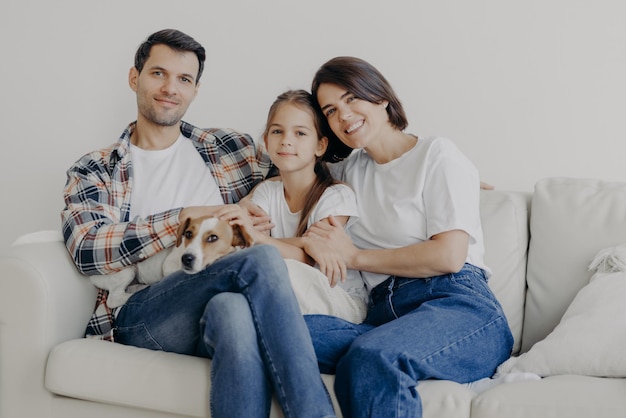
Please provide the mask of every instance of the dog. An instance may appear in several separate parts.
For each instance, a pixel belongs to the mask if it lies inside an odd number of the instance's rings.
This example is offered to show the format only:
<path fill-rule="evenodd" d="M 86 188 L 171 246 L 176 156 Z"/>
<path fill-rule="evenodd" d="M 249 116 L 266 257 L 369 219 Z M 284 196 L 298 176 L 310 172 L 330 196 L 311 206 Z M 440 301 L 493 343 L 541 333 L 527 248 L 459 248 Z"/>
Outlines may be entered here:
<path fill-rule="evenodd" d="M 138 284 L 133 286 L 135 291 L 158 282 L 168 275 L 181 270 L 188 274 L 197 273 L 220 258 L 241 248 L 249 247 L 255 243 L 248 233 L 240 225 L 231 225 L 226 221 L 210 216 L 196 218 L 188 218 L 179 226 L 175 246 L 166 249 L 145 260 L 112 274 L 91 276 L 90 279 L 95 286 L 108 291 L 107 304 L 110 308 L 122 306 L 134 292 L 129 290 L 129 286 L 135 279 Z"/>

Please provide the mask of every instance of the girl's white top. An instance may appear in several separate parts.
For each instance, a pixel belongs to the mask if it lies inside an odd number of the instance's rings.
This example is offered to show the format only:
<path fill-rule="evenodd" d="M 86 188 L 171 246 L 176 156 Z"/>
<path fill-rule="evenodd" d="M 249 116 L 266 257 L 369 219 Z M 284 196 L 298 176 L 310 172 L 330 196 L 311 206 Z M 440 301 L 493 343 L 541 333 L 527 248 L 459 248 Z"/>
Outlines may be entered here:
<path fill-rule="evenodd" d="M 262 208 L 272 219 L 276 226 L 271 231 L 271 236 L 275 238 L 286 238 L 295 237 L 297 227 L 300 217 L 300 212 L 291 212 L 285 199 L 283 182 L 270 180 L 262 182 L 255 190 L 252 197 L 252 201 Z M 350 218 L 346 226 L 349 231 L 350 226 L 356 222 L 359 214 L 356 204 L 355 194 L 351 188 L 343 184 L 336 184 L 326 189 L 311 212 L 307 222 L 307 227 L 331 215 L 336 216 L 349 216 Z M 348 278 L 340 284 L 350 295 L 364 298 L 366 294 L 363 281 L 358 271 L 349 271 Z"/>

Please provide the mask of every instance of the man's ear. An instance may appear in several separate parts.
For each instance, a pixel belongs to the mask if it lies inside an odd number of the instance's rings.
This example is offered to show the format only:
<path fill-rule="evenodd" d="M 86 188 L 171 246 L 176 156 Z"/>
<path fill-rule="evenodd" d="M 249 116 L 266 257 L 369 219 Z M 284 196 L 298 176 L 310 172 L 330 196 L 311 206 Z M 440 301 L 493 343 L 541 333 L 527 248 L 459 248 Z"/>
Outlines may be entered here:
<path fill-rule="evenodd" d="M 130 68 L 129 73 L 128 80 L 130 88 L 135 92 L 137 92 L 137 82 L 139 74 L 138 70 L 134 66 Z"/>
<path fill-rule="evenodd" d="M 199 81 L 197 84 L 196 82 L 194 94 L 193 100 L 194 98 L 194 101 L 198 93 L 201 83 Z"/>
<path fill-rule="evenodd" d="M 318 144 L 316 154 L 317 157 L 320 157 L 324 155 L 328 147 L 328 142 L 329 144 L 328 138 L 324 136 L 318 141 Z"/>

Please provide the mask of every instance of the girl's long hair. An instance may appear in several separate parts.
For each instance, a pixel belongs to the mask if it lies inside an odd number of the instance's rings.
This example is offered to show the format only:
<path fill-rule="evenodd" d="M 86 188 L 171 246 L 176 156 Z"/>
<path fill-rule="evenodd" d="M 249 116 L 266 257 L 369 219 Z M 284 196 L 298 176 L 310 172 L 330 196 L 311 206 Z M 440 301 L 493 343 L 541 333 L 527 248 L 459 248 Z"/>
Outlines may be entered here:
<path fill-rule="evenodd" d="M 306 231 L 308 227 L 308 218 L 326 189 L 330 186 L 341 183 L 333 178 L 326 161 L 333 161 L 333 154 L 329 148 L 323 155 L 317 158 L 314 166 L 315 180 L 305 200 L 296 232 L 296 237 L 301 237 Z M 311 94 L 304 90 L 289 90 L 279 95 L 271 106 L 268 115 L 266 127 L 262 137 L 267 137 L 271 121 L 278 110 L 283 104 L 292 104 L 309 113 L 313 118 L 316 131 L 319 141 L 323 136 L 323 127 L 326 121 L 315 109 L 313 98 Z"/>

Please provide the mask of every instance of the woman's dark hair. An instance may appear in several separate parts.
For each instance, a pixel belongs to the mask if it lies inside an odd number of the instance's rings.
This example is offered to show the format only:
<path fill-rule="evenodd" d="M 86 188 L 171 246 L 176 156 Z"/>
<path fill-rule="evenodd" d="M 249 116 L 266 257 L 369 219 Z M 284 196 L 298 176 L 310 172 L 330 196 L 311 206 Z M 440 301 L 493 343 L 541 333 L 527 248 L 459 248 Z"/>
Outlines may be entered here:
<path fill-rule="evenodd" d="M 188 35 L 180 31 L 173 29 L 165 29 L 154 33 L 147 38 L 139 47 L 136 52 L 134 65 L 138 72 L 141 72 L 150 55 L 151 48 L 155 45 L 162 44 L 180 52 L 192 52 L 197 56 L 199 63 L 199 70 L 195 82 L 198 83 L 203 72 L 206 55 L 204 47 Z"/>
<path fill-rule="evenodd" d="M 305 200 L 296 232 L 296 237 L 301 237 L 307 229 L 308 219 L 312 211 L 322 195 L 327 188 L 339 182 L 333 178 L 327 165 L 328 158 L 333 156 L 331 155 L 328 148 L 322 156 L 317 157 L 314 169 L 316 177 L 315 181 Z M 291 104 L 307 112 L 312 116 L 318 140 L 325 136 L 323 133 L 324 126 L 327 126 L 326 119 L 317 111 L 311 94 L 304 90 L 289 90 L 279 95 L 270 107 L 268 114 L 266 126 L 262 137 L 266 138 L 273 118 L 281 106 L 287 104 Z"/>
<path fill-rule="evenodd" d="M 314 77 L 311 90 L 316 110 L 321 113 L 320 105 L 317 99 L 318 90 L 321 84 L 333 84 L 343 88 L 357 98 L 376 104 L 380 104 L 387 100 L 389 104 L 386 109 L 392 126 L 399 130 L 404 130 L 408 125 L 408 121 L 402 105 L 387 79 L 373 66 L 360 58 L 341 56 L 329 60 L 319 68 Z M 327 130 L 323 134 L 329 138 L 329 144 L 343 143 L 330 130 L 326 122 Z M 344 158 L 349 154 L 341 155 L 347 151 L 338 147 L 338 161 Z"/>

